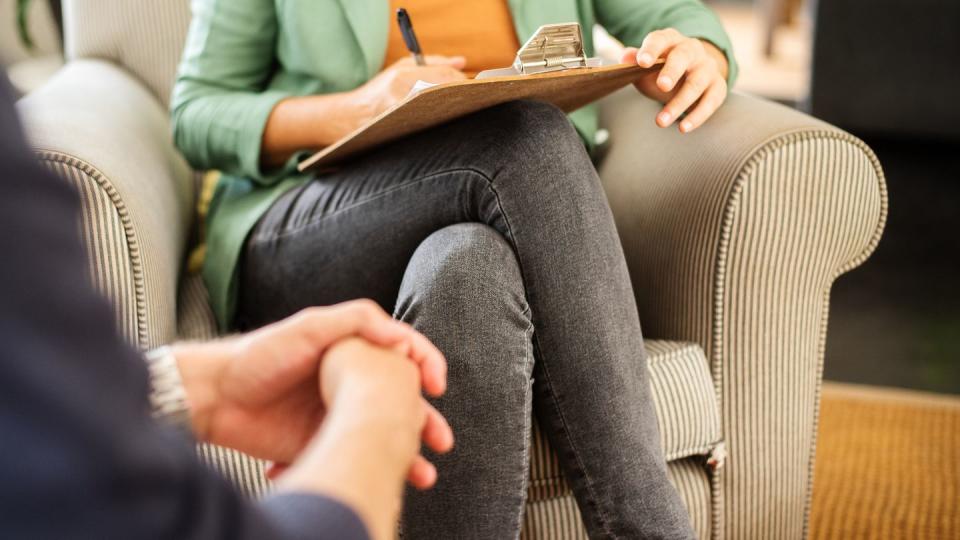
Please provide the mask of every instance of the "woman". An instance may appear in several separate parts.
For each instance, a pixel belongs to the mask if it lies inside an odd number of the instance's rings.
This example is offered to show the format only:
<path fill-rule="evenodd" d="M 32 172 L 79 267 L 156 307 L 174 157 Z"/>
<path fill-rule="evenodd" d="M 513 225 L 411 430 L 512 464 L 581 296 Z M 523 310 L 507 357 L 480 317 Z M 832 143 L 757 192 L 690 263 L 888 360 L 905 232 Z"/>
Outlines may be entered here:
<path fill-rule="evenodd" d="M 194 17 L 172 104 L 176 143 L 196 168 L 224 170 L 210 212 L 204 275 L 223 329 L 257 327 L 308 306 L 371 297 L 435 341 L 450 362 L 449 391 L 436 405 L 452 423 L 458 437 L 455 451 L 436 460 L 441 475 L 433 491 L 408 494 L 403 515 L 403 535 L 412 538 L 504 538 L 518 535 L 526 490 L 530 407 L 560 457 L 591 537 L 684 538 L 693 536 L 683 504 L 667 479 L 647 376 L 634 296 L 610 211 L 588 152 L 596 127 L 596 111 L 589 106 L 567 117 L 550 105 L 522 101 L 492 108 L 383 147 L 329 174 L 296 175 L 294 164 L 308 152 L 329 145 L 405 97 L 417 79 L 438 83 L 460 79 L 481 70 L 509 65 L 520 43 L 544 23 L 578 21 L 588 30 L 597 21 L 629 45 L 623 60 L 649 66 L 664 58 L 662 69 L 636 84 L 642 92 L 666 104 L 654 121 L 667 128 L 686 112 L 679 130 L 695 130 L 723 102 L 733 69 L 729 40 L 713 15 L 696 0 L 306 0 L 194 0 Z M 409 61 L 391 14 L 401 4 L 409 10 L 424 50 L 436 53 L 423 68 Z"/>

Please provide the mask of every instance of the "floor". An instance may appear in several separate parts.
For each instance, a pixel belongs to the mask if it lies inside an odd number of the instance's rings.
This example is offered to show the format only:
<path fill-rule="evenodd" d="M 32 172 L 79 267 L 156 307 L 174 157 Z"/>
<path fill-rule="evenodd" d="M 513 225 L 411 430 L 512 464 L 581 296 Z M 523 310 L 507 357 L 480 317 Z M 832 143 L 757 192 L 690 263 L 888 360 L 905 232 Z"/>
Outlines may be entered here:
<path fill-rule="evenodd" d="M 960 398 L 939 396 L 920 392 L 828 384 L 823 391 L 811 515 L 810 520 L 810 538 L 815 540 L 879 539 L 884 538 L 937 539 L 960 538 L 960 514 L 955 509 L 960 496 Z"/>

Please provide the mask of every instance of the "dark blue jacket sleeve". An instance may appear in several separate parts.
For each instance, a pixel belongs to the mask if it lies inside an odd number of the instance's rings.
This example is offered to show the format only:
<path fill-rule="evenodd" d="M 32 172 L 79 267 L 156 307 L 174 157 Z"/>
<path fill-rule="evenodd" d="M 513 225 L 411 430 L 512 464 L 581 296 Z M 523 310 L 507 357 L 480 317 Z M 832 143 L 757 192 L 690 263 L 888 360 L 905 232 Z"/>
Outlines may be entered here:
<path fill-rule="evenodd" d="M 12 106 L 8 82 L 0 69 L 0 536 L 5 538 L 190 539 L 271 539 L 332 538 L 349 540 L 367 538 L 364 526 L 352 511 L 332 500 L 308 495 L 282 495 L 257 505 L 240 496 L 220 476 L 199 464 L 190 439 L 172 428 L 153 422 L 147 403 L 148 379 L 142 359 L 116 336 L 111 308 L 91 288 L 77 229 L 79 218 L 78 197 L 68 185 L 38 167 L 25 143 Z"/>

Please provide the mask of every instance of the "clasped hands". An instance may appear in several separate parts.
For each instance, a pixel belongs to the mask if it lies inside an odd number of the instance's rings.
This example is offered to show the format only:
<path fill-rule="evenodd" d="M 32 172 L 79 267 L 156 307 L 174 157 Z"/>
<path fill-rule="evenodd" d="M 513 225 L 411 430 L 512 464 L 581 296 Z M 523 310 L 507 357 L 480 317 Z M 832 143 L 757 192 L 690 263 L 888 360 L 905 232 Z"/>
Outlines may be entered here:
<path fill-rule="evenodd" d="M 327 494 L 353 506 L 376 534 L 378 525 L 386 528 L 399 507 L 404 477 L 414 487 L 425 489 L 436 483 L 437 471 L 420 453 L 422 443 L 439 454 L 451 450 L 454 436 L 448 423 L 424 398 L 422 392 L 435 397 L 445 393 L 447 365 L 443 356 L 428 340 L 405 323 L 394 320 L 371 301 L 356 301 L 329 307 L 307 309 L 290 318 L 245 335 L 214 342 L 176 345 L 173 349 L 187 391 L 193 432 L 202 441 L 231 448 L 274 463 L 269 472 L 281 490 Z"/>

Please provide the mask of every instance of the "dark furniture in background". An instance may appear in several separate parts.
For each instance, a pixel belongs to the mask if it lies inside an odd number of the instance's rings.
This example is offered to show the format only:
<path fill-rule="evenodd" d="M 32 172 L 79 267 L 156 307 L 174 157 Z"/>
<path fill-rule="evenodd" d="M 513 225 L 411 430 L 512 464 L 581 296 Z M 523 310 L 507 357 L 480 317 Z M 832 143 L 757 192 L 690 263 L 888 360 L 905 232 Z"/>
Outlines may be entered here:
<path fill-rule="evenodd" d="M 816 8 L 811 103 L 811 113 L 866 140 L 878 155 L 887 176 L 890 202 L 887 231 L 873 258 L 859 272 L 838 280 L 834 288 L 825 367 L 826 379 L 960 393 L 960 158 L 960 3 L 955 0 L 822 0 Z"/>
<path fill-rule="evenodd" d="M 948 0 L 822 0 L 816 7 L 811 100 L 813 114 L 850 131 L 874 136 L 947 139 L 960 143 L 960 53 L 960 1 Z"/>

